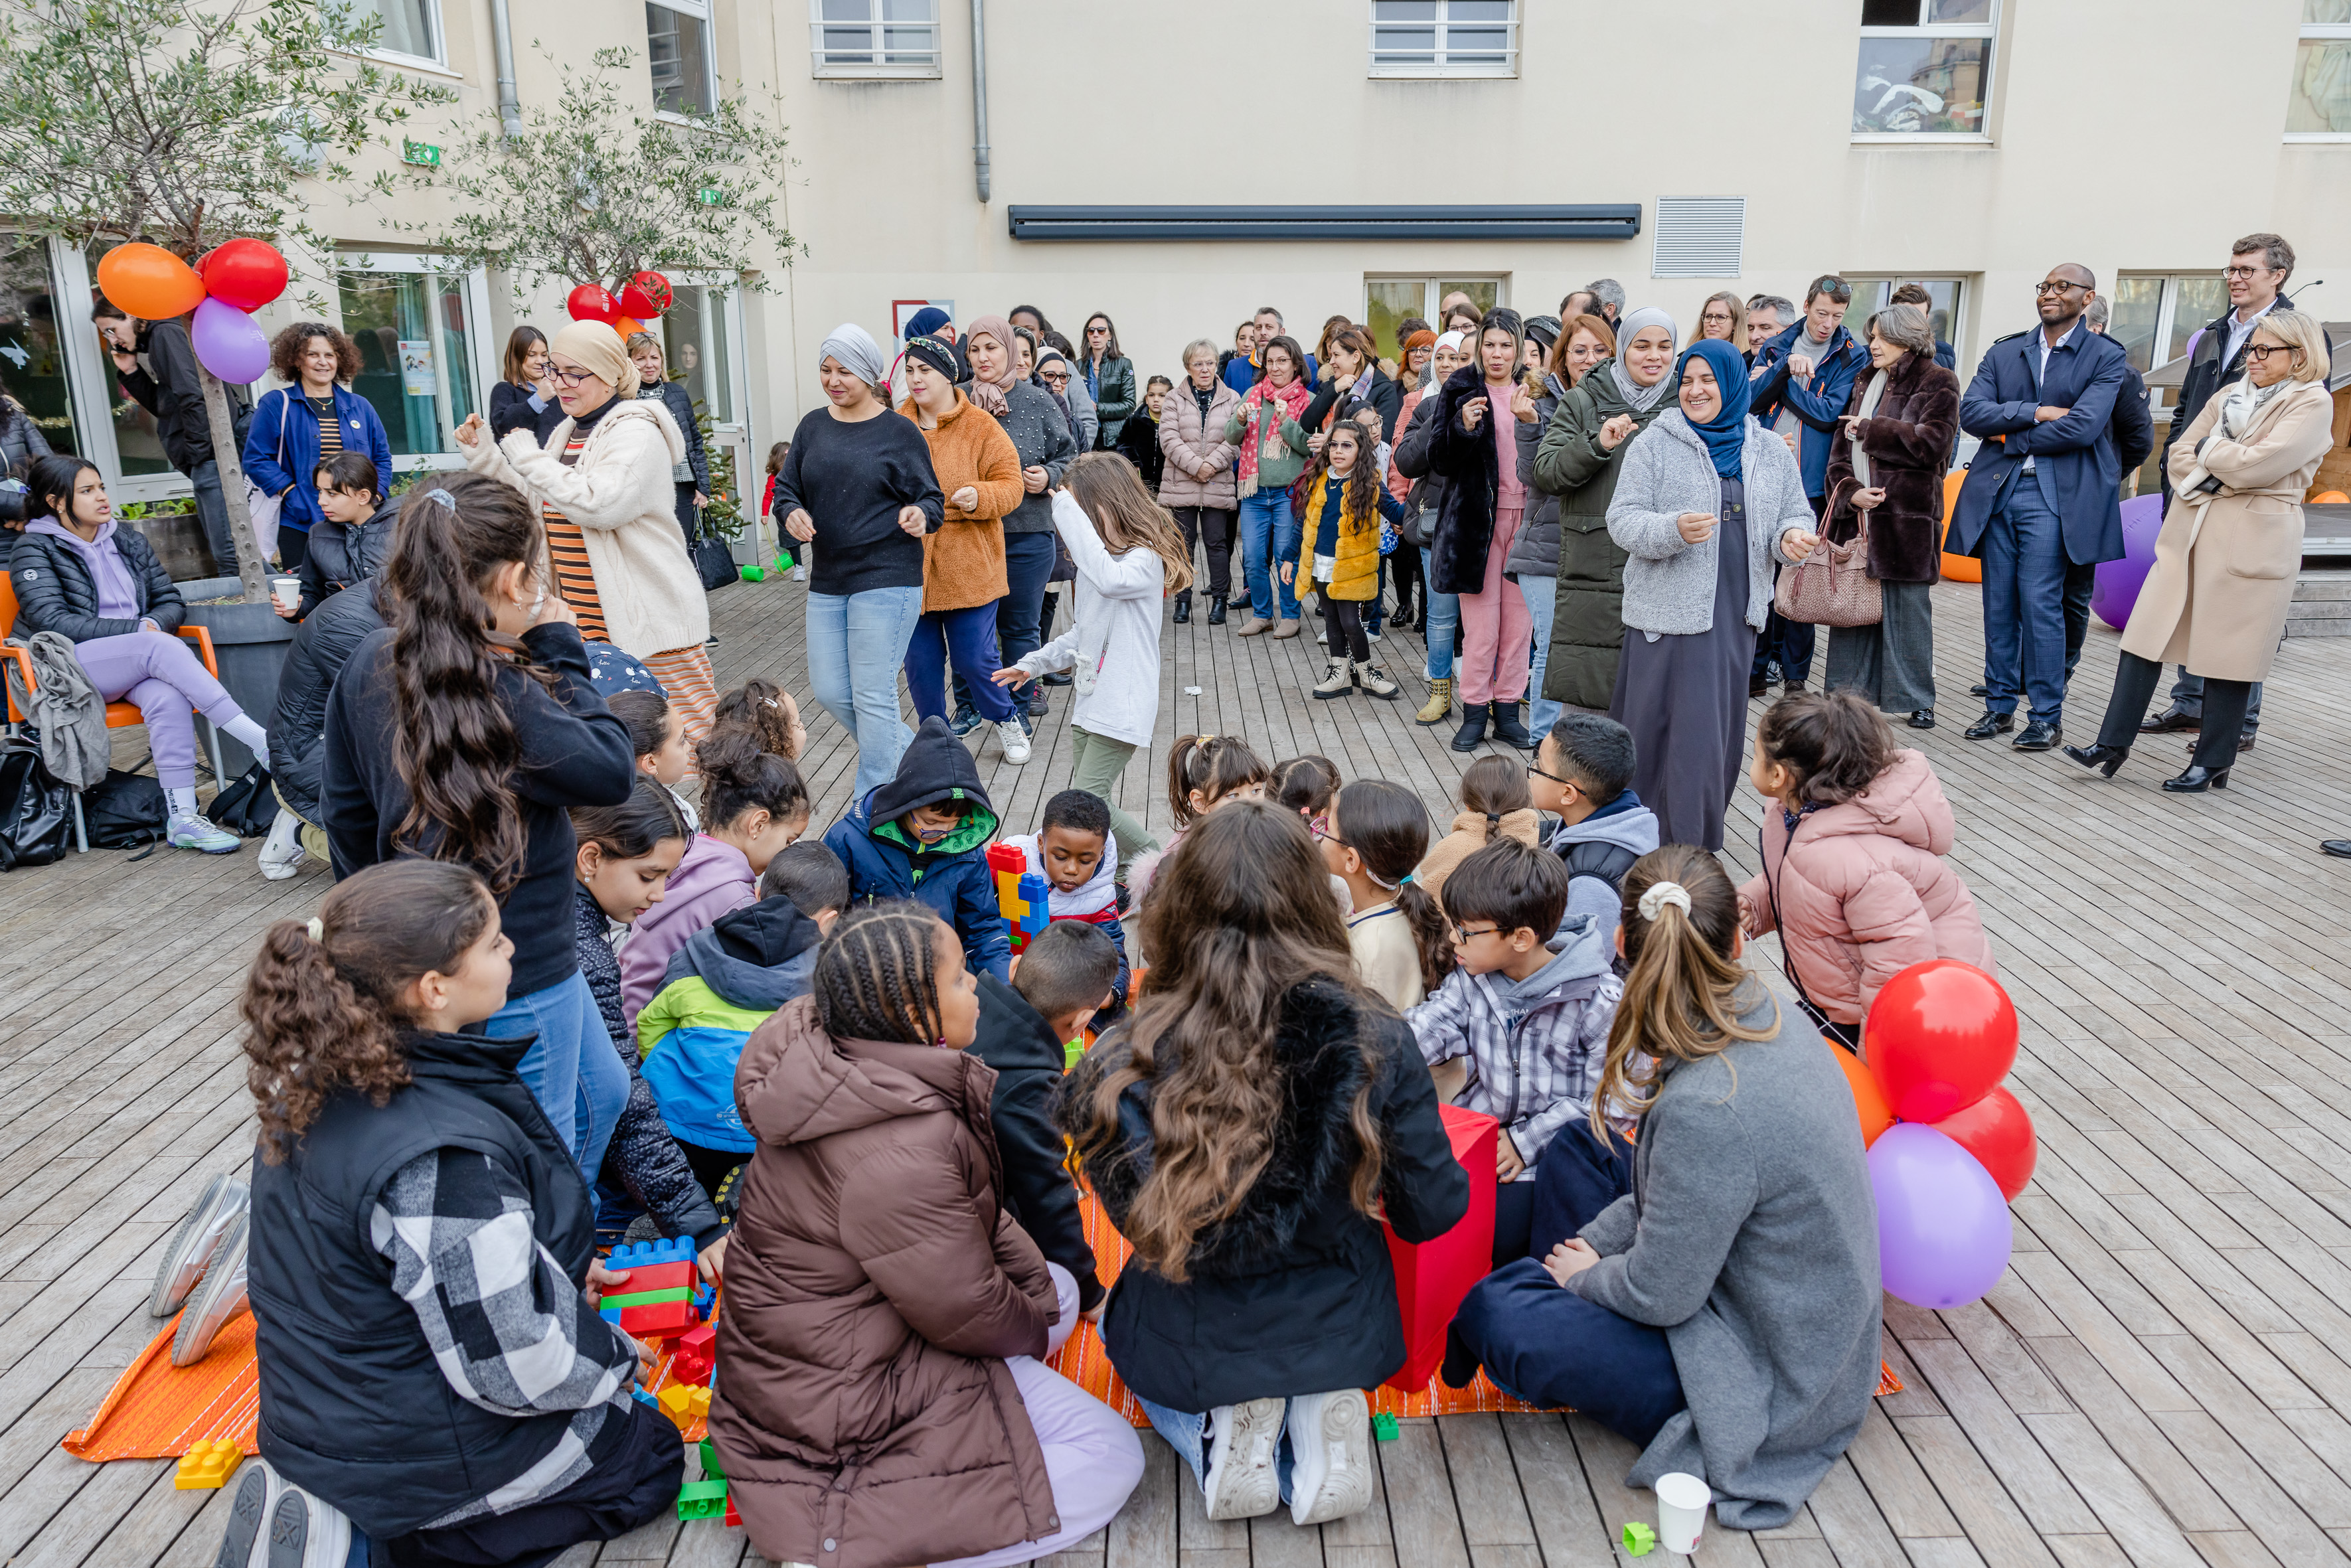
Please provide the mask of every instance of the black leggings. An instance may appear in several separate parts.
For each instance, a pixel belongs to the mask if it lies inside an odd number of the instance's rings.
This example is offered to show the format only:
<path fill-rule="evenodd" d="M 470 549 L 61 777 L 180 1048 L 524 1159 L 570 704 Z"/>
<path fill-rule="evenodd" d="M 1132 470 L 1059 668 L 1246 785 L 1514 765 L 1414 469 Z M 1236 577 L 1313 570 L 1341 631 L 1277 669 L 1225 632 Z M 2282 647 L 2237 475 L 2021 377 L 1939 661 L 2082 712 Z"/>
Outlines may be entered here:
<path fill-rule="evenodd" d="M 1363 625 L 1361 615 L 1364 601 L 1334 599 L 1326 589 L 1320 595 L 1330 657 L 1336 659 L 1349 656 L 1357 664 L 1368 664 L 1371 656 L 1369 641 Z"/>
<path fill-rule="evenodd" d="M 1216 598 L 1228 597 L 1231 587 L 1229 563 L 1236 515 L 1232 510 L 1203 507 L 1179 507 L 1171 509 L 1183 530 L 1188 558 L 1196 545 L 1204 545 L 1207 574 L 1206 591 Z"/>
<path fill-rule="evenodd" d="M 2237 756 L 2245 715 L 2250 705 L 2252 682 L 2206 677 L 2201 730 L 2192 758 L 2194 764 L 2216 771 L 2231 767 Z M 2161 664 L 2124 651 L 2119 655 L 2116 680 L 2098 737 L 2100 745 L 2127 750 L 2138 740 L 2138 725 L 2146 716 L 2163 672 Z"/>

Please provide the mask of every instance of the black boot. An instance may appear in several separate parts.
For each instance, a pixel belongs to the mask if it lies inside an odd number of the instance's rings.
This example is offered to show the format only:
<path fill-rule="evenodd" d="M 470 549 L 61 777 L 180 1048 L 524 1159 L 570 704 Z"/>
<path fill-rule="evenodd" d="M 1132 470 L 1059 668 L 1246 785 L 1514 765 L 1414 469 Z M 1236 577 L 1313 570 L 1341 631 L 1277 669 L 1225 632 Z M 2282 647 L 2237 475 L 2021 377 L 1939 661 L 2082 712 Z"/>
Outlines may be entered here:
<path fill-rule="evenodd" d="M 1468 705 L 1464 707 L 1464 720 L 1450 744 L 1453 750 L 1464 753 L 1473 751 L 1485 740 L 1489 713 L 1489 705 Z"/>
<path fill-rule="evenodd" d="M 1219 596 L 1211 600 L 1210 604 L 1206 619 L 1207 625 L 1221 625 L 1227 623 L 1228 614 L 1227 600 Z"/>
<path fill-rule="evenodd" d="M 1491 735 L 1495 742 L 1522 749 L 1533 749 L 1536 744 L 1520 720 L 1518 704 L 1514 702 L 1498 702 L 1492 705 L 1492 719 Z"/>
<path fill-rule="evenodd" d="M 1192 594 L 1191 590 L 1179 591 L 1175 596 L 1174 624 L 1187 624 L 1191 618 Z"/>

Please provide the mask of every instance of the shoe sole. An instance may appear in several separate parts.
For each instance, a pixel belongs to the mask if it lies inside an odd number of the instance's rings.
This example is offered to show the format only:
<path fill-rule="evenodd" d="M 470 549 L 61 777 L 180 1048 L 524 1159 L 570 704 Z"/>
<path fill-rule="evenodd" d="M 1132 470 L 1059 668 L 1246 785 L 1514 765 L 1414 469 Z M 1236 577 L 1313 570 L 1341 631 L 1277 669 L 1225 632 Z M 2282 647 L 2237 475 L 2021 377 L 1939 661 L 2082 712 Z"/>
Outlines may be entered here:
<path fill-rule="evenodd" d="M 205 1357 L 221 1328 L 247 1306 L 245 1257 L 250 1210 L 240 1214 L 224 1236 L 193 1297 L 183 1310 L 173 1339 L 170 1363 L 177 1368 L 193 1364 Z"/>
<path fill-rule="evenodd" d="M 271 1472 L 266 1464 L 257 1460 L 244 1467 L 236 1480 L 225 1534 L 214 1568 L 249 1568 L 253 1562 L 255 1542 L 263 1537 L 263 1526 L 268 1515 L 268 1495 Z"/>
<path fill-rule="evenodd" d="M 1350 1390 L 1325 1398 L 1317 1419 L 1292 1426 L 1290 1434 L 1294 1455 L 1292 1519 L 1301 1527 L 1327 1522 L 1365 1511 L 1372 1501 L 1369 1413 L 1361 1391 Z"/>
<path fill-rule="evenodd" d="M 172 1238 L 159 1269 L 148 1305 L 151 1317 L 165 1319 L 179 1311 L 197 1287 L 208 1263 L 217 1250 L 233 1212 L 243 1212 L 249 1205 L 249 1190 L 241 1179 L 225 1173 L 211 1179 Z"/>
<path fill-rule="evenodd" d="M 1207 1518 L 1221 1521 L 1252 1518 L 1270 1513 L 1280 1504 L 1275 1458 L 1285 1415 L 1285 1400 L 1270 1398 L 1249 1401 L 1231 1407 L 1205 1481 Z"/>

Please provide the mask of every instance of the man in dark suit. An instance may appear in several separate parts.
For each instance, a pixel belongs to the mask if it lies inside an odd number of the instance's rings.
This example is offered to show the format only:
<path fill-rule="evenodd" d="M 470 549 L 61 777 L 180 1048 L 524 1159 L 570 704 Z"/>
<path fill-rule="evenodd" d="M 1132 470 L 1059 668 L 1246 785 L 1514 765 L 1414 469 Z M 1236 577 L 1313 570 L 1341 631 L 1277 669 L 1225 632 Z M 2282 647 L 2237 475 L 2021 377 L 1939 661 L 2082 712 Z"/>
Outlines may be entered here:
<path fill-rule="evenodd" d="M 2133 494 L 2135 477 L 2154 449 L 2153 420 L 2147 384 L 2139 371 L 2126 361 L 2124 383 L 2116 399 L 2107 434 L 2116 454 L 2124 497 Z M 2068 562 L 2065 593 L 2066 651 L 2065 673 L 2069 684 L 2085 641 L 2095 577 L 2095 564 L 2079 565 Z M 2092 331 L 2105 337 L 2109 319 L 2109 302 L 2102 296 L 2094 298 L 2085 312 L 2084 324 Z"/>
<path fill-rule="evenodd" d="M 2040 329 L 2001 338 L 1987 351 L 1961 403 L 1961 426 L 1981 440 L 1954 508 L 1949 549 L 1981 559 L 1986 649 L 1986 712 L 1965 734 L 1977 740 L 2011 730 L 2020 691 L 2030 703 L 2027 724 L 2012 744 L 2017 750 L 2044 751 L 2058 744 L 2066 677 L 2064 606 L 2068 566 L 2089 566 L 2123 556 L 2116 456 L 2107 432 L 2128 365 L 2120 346 L 2084 327 L 2081 319 L 2095 289 L 2095 275 L 2078 264 L 2060 264 L 2037 288 Z"/>

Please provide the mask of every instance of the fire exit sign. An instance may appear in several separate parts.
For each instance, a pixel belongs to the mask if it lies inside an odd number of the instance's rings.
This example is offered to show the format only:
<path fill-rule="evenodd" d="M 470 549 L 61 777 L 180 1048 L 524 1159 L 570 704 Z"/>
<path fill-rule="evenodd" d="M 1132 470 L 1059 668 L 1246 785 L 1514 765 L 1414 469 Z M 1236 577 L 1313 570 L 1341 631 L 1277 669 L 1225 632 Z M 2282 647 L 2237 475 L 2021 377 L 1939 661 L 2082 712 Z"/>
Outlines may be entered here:
<path fill-rule="evenodd" d="M 441 161 L 441 148 L 437 145 L 409 140 L 402 140 L 402 161 L 406 164 L 427 167 L 437 167 Z"/>

